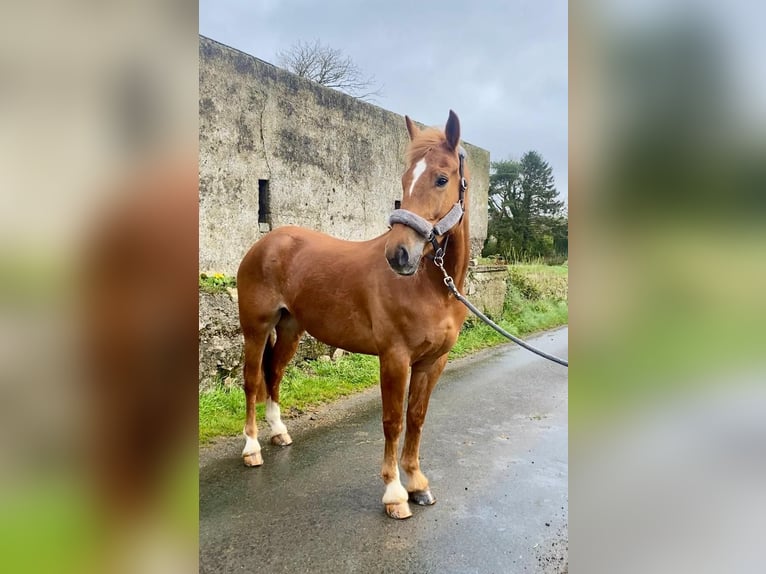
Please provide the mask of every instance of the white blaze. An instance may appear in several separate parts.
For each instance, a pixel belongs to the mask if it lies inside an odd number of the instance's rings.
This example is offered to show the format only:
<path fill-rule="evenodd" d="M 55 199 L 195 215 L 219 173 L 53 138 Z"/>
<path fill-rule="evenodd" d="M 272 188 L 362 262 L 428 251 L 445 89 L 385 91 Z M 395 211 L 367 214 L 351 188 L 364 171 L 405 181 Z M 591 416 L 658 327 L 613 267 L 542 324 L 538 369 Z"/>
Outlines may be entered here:
<path fill-rule="evenodd" d="M 409 191 L 409 195 L 411 196 L 415 185 L 420 176 L 423 174 L 427 167 L 425 157 L 417 162 L 413 170 L 412 179 Z"/>

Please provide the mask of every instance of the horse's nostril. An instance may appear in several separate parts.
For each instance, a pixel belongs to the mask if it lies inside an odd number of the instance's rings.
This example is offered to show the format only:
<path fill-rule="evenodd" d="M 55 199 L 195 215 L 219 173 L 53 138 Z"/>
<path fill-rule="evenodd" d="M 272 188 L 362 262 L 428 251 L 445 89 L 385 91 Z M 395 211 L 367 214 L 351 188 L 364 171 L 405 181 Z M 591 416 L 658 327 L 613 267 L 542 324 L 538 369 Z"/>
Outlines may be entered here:
<path fill-rule="evenodd" d="M 409 260 L 409 256 L 407 250 L 403 247 L 400 246 L 397 250 L 396 255 L 396 260 L 399 267 L 402 268 L 408 264 Z"/>

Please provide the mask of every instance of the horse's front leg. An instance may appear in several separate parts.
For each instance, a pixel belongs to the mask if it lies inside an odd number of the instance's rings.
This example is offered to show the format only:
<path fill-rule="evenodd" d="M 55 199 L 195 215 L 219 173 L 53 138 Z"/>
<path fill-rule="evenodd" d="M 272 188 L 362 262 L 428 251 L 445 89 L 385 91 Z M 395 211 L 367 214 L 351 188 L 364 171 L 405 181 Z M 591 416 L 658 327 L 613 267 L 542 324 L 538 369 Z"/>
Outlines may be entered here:
<path fill-rule="evenodd" d="M 382 408 L 382 417 L 385 440 L 384 459 L 381 474 L 386 486 L 382 501 L 389 516 L 398 519 L 410 518 L 411 514 L 408 503 L 408 493 L 402 485 L 400 479 L 397 461 L 399 438 L 402 428 L 403 404 L 409 366 L 409 358 L 403 354 L 391 353 L 380 357 L 380 365 Z"/>
<path fill-rule="evenodd" d="M 431 494 L 428 480 L 420 470 L 419 449 L 422 429 L 425 419 L 431 393 L 447 361 L 446 354 L 433 361 L 418 363 L 412 365 L 407 412 L 407 421 L 405 441 L 401 461 L 401 465 L 407 476 L 407 488 L 409 500 L 421 505 L 430 505 L 435 503 L 435 499 Z"/>

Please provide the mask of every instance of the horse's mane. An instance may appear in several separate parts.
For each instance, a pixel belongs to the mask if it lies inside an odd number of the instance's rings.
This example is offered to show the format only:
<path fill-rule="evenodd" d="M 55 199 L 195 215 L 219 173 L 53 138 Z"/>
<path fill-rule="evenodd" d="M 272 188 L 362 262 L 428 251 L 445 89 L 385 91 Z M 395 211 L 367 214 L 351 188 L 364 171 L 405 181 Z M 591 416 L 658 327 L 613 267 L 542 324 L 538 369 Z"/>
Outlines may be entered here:
<path fill-rule="evenodd" d="M 427 128 L 420 131 L 416 138 L 410 141 L 406 152 L 407 164 L 410 166 L 424 156 L 431 148 L 439 146 L 446 142 L 446 138 L 442 130 L 435 128 Z"/>

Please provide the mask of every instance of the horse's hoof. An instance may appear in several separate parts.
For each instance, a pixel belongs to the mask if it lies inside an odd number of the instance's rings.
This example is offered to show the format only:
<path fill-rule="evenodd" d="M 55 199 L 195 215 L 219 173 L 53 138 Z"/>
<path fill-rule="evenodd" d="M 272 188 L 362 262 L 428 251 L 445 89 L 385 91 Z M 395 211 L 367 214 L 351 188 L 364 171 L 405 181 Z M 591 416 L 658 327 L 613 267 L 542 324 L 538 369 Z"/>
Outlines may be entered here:
<path fill-rule="evenodd" d="M 401 520 L 402 519 L 406 519 L 412 516 L 412 514 L 406 501 L 401 503 L 385 504 L 386 510 L 387 515 L 392 518 Z"/>
<path fill-rule="evenodd" d="M 264 463 L 260 452 L 256 452 L 249 454 L 243 455 L 243 459 L 245 466 L 251 467 L 255 467 L 260 466 Z"/>
<path fill-rule="evenodd" d="M 271 444 L 278 446 L 288 446 L 292 444 L 292 439 L 288 433 L 282 433 L 282 434 L 271 436 Z"/>
<path fill-rule="evenodd" d="M 435 504 L 436 500 L 428 489 L 426 490 L 409 492 L 409 500 L 419 505 L 424 506 L 431 505 Z"/>

